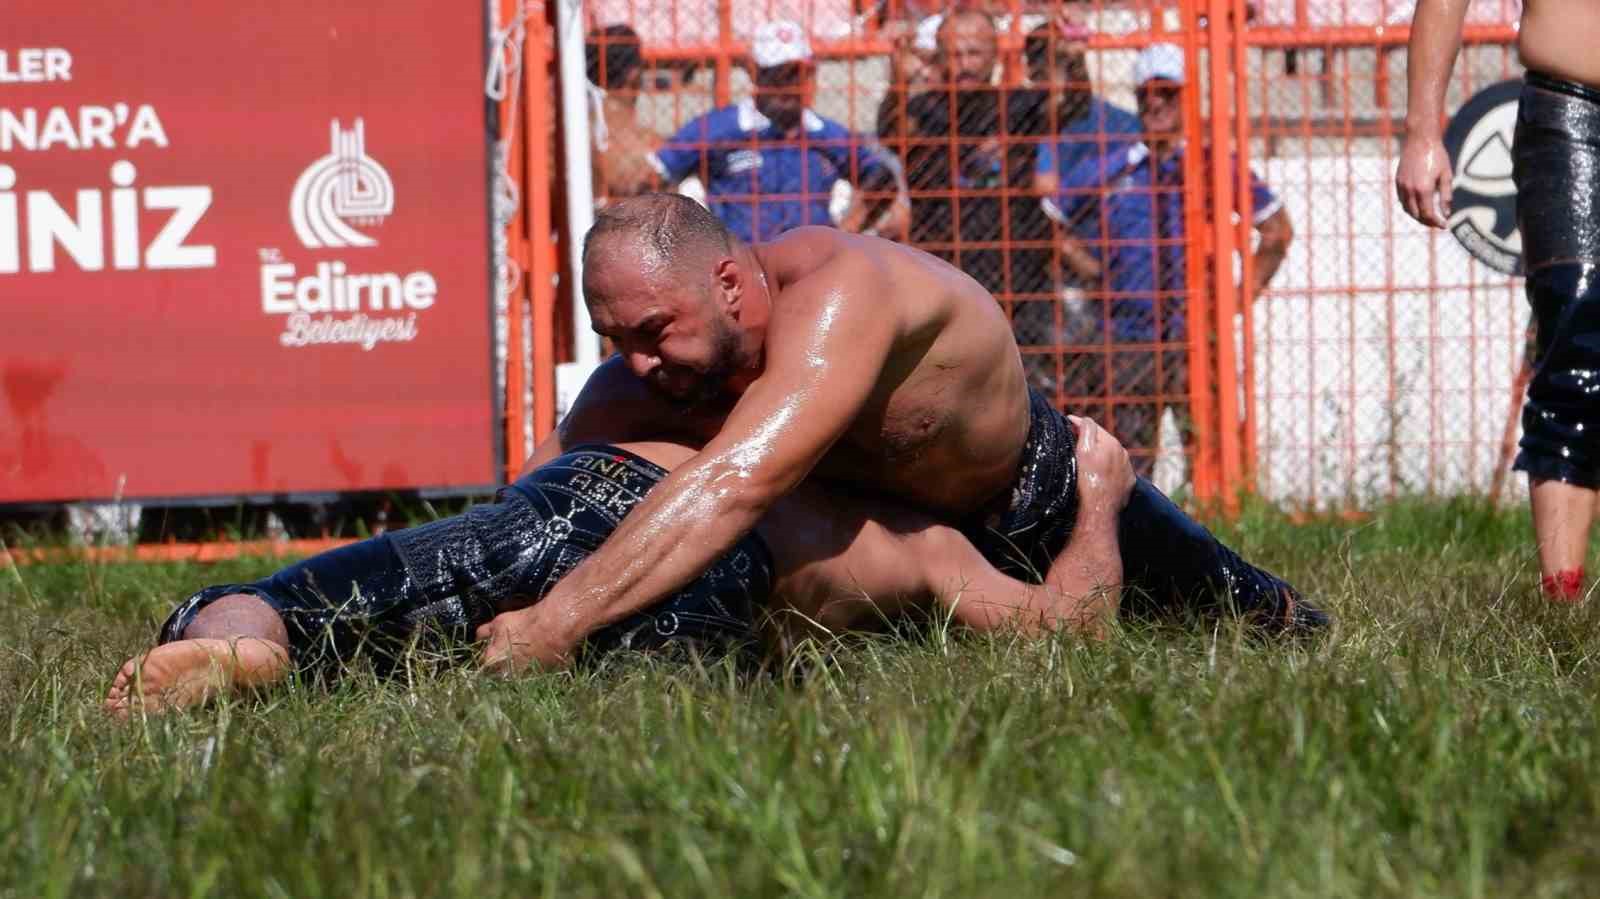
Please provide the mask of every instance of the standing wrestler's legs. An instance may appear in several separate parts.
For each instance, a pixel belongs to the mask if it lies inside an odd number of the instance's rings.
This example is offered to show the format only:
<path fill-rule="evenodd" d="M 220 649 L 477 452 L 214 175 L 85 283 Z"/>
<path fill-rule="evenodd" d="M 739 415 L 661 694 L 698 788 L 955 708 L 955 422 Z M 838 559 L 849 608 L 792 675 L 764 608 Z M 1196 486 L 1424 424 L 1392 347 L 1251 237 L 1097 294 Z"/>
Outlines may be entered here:
<path fill-rule="evenodd" d="M 1583 591 L 1583 576 L 1590 533 L 1596 506 L 1596 491 L 1557 480 L 1531 479 L 1530 500 L 1539 554 L 1542 588 L 1548 597 L 1569 601 L 1581 599 Z"/>
<path fill-rule="evenodd" d="M 1600 449 L 1595 432 L 1600 426 L 1600 374 L 1594 367 L 1600 357 L 1600 288 L 1594 282 L 1600 275 L 1600 265 L 1571 262 L 1543 264 L 1530 272 L 1525 286 L 1536 316 L 1536 351 L 1523 416 L 1524 433 L 1515 467 L 1529 474 L 1531 507 L 1540 563 L 1542 589 L 1550 599 L 1573 602 L 1583 597 L 1586 554 L 1596 506 L 1596 475 L 1600 465 Z"/>
<path fill-rule="evenodd" d="M 1544 589 L 1551 598 L 1570 602 L 1582 598 L 1586 549 L 1596 506 L 1595 488 L 1600 485 L 1600 236 L 1600 92 L 1529 72 L 1522 93 L 1513 148 L 1514 178 L 1518 191 L 1517 217 L 1523 241 L 1527 296 L 1534 313 L 1537 344 L 1522 420 L 1524 433 L 1514 468 L 1527 472 Z"/>

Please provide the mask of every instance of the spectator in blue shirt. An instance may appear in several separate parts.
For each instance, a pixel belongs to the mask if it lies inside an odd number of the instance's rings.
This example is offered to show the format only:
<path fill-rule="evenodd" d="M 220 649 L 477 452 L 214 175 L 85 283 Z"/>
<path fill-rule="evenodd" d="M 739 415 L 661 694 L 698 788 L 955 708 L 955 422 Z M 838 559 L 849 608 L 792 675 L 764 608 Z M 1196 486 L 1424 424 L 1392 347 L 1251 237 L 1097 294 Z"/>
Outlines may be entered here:
<path fill-rule="evenodd" d="M 1039 142 L 1031 181 L 1045 217 L 1058 218 L 1055 198 L 1063 178 L 1086 160 L 1124 151 L 1130 143 L 1138 141 L 1142 127 L 1137 115 L 1094 95 L 1087 60 L 1088 30 L 1077 7 L 1062 5 L 1050 21 L 1035 27 L 1025 39 L 1023 49 L 1030 82 L 1046 92 L 1043 108 L 1047 137 Z M 1044 347 L 1049 351 L 1023 354 L 1030 383 L 1053 399 L 1062 394 L 1083 394 L 1085 389 L 1063 377 L 1082 365 L 1055 348 L 1084 343 L 1093 339 L 1082 311 L 1083 283 L 1070 268 L 1049 265 L 1051 294 L 1041 300 L 1016 306 L 1013 323 L 1020 344 Z"/>
<path fill-rule="evenodd" d="M 1142 127 L 1138 115 L 1108 102 L 1094 94 L 1086 57 L 1088 30 L 1064 7 L 1051 22 L 1037 26 L 1024 40 L 1024 54 L 1031 83 L 1050 88 L 1051 102 L 1049 109 L 1057 136 L 1041 142 L 1037 153 L 1034 186 L 1045 198 L 1053 198 L 1064 178 L 1087 159 L 1115 152 L 1138 140 Z"/>
<path fill-rule="evenodd" d="M 1189 443 L 1183 170 L 1182 107 L 1185 62 L 1180 47 L 1157 43 L 1140 53 L 1134 68 L 1144 140 L 1132 144 L 1119 154 L 1084 160 L 1063 179 L 1057 203 L 1064 221 L 1061 249 L 1064 263 L 1093 288 L 1101 312 L 1098 338 L 1106 348 L 1107 358 L 1093 360 L 1092 369 L 1110 373 L 1098 386 L 1116 437 L 1128 448 L 1140 475 L 1150 474 L 1161 415 L 1169 405 L 1177 412 L 1186 447 Z M 1247 173 L 1252 221 L 1260 236 L 1254 255 L 1254 283 L 1243 286 L 1247 303 L 1257 296 L 1281 266 L 1293 233 L 1281 201 L 1252 173 Z M 1219 276 L 1232 276 L 1225 259 Z"/>
<path fill-rule="evenodd" d="M 793 22 L 781 21 L 760 25 L 752 42 L 754 97 L 713 111 L 690 121 L 650 157 L 660 177 L 671 186 L 694 174 L 705 184 L 708 206 L 740 239 L 753 242 L 766 241 L 790 229 L 806 225 L 834 225 L 828 204 L 835 184 L 842 179 L 856 186 L 849 209 L 838 223 L 849 230 L 861 231 L 876 223 L 901 192 L 898 163 L 872 140 L 851 133 L 845 126 L 816 114 L 807 104 L 813 85 L 812 51 L 804 31 Z"/>

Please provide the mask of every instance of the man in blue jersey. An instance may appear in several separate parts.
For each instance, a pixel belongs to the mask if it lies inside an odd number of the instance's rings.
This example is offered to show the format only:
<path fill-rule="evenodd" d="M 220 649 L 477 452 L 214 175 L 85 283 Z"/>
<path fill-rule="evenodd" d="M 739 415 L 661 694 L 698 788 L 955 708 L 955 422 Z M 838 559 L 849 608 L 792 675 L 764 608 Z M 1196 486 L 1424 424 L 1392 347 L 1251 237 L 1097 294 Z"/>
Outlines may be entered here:
<path fill-rule="evenodd" d="M 1036 155 L 1035 187 L 1047 200 L 1047 210 L 1053 205 L 1053 197 L 1064 178 L 1087 159 L 1113 153 L 1140 139 L 1142 128 L 1138 115 L 1094 94 L 1086 57 L 1088 29 L 1063 9 L 1052 22 L 1036 27 L 1024 41 L 1024 54 L 1032 83 L 1049 87 L 1053 101 L 1050 110 L 1057 137 L 1041 142 Z"/>
<path fill-rule="evenodd" d="M 897 161 L 869 139 L 852 133 L 844 125 L 820 116 L 807 106 L 814 79 L 812 51 L 804 31 L 793 22 L 782 21 L 763 24 L 756 30 L 751 47 L 753 97 L 713 111 L 690 121 L 649 158 L 663 181 L 672 186 L 693 175 L 705 184 L 708 206 L 737 236 L 746 241 L 766 241 L 798 226 L 835 224 L 829 208 L 832 191 L 841 180 L 856 186 L 850 206 L 837 224 L 858 233 L 874 225 L 902 193 Z"/>
<path fill-rule="evenodd" d="M 1023 42 L 1030 82 L 1048 92 L 1045 107 L 1050 137 L 1038 143 L 1032 182 L 1045 218 L 1060 221 L 1055 199 L 1063 179 L 1087 159 L 1116 154 L 1138 140 L 1142 126 L 1137 115 L 1095 95 L 1087 61 L 1088 30 L 1077 10 L 1062 6 L 1051 21 L 1034 28 Z M 1014 329 L 1020 343 L 1055 347 L 1080 344 L 1093 340 L 1093 318 L 1087 314 L 1083 297 L 1087 284 L 1069 267 L 1051 267 L 1053 293 L 1034 302 L 1019 304 L 1014 312 Z M 1093 393 L 1082 380 L 1083 361 L 1052 352 L 1024 354 L 1031 384 L 1053 399 Z"/>
<path fill-rule="evenodd" d="M 1090 285 L 1098 322 L 1095 337 L 1106 347 L 1105 356 L 1073 360 L 1099 379 L 1095 391 L 1110 409 L 1084 412 L 1112 421 L 1112 431 L 1128 448 L 1137 472 L 1146 477 L 1153 469 L 1158 424 L 1165 408 L 1173 407 L 1188 445 L 1186 283 L 1183 184 L 1182 92 L 1185 78 L 1183 51 L 1173 44 L 1155 44 L 1140 53 L 1134 70 L 1144 139 L 1108 156 L 1086 158 L 1064 178 L 1056 202 L 1064 222 L 1061 249 L 1064 265 Z M 1285 257 L 1293 232 L 1282 203 L 1253 173 L 1248 173 L 1250 217 L 1261 238 L 1254 255 L 1254 283 L 1242 286 L 1247 301 L 1253 300 L 1273 277 Z"/>

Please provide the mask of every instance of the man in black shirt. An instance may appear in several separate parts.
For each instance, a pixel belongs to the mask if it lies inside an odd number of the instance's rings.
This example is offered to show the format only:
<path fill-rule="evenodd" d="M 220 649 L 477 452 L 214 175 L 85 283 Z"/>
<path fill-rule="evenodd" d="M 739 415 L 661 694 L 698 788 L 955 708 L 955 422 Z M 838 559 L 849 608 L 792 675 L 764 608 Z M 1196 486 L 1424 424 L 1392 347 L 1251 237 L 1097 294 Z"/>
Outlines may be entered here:
<path fill-rule="evenodd" d="M 994 294 L 1010 316 L 1031 375 L 1035 367 L 1029 346 L 1054 344 L 1056 308 L 1049 225 L 1033 186 L 1039 140 L 1051 134 L 1051 114 L 1045 89 L 1002 89 L 991 84 L 998 57 L 998 37 L 992 20 L 984 13 L 954 12 L 940 25 L 938 59 L 947 83 L 911 96 L 891 89 L 879 111 L 880 137 L 904 159 L 912 206 L 909 242 L 956 265 Z"/>

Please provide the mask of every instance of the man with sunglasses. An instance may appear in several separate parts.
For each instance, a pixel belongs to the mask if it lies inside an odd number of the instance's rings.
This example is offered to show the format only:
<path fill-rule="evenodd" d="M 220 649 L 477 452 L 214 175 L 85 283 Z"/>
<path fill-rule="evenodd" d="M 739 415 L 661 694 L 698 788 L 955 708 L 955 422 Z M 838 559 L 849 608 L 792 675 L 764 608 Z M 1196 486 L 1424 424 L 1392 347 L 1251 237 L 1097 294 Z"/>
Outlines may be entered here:
<path fill-rule="evenodd" d="M 1096 391 L 1109 408 L 1082 411 L 1111 423 L 1111 430 L 1128 448 L 1141 477 L 1151 474 L 1161 415 L 1170 406 L 1177 414 L 1185 445 L 1189 444 L 1183 162 L 1182 106 L 1186 64 L 1181 47 L 1156 43 L 1140 53 L 1134 66 L 1142 134 L 1120 150 L 1087 159 L 1065 177 L 1054 204 L 1063 229 L 1060 244 L 1063 263 L 1089 285 L 1096 321 L 1095 335 L 1110 356 L 1089 361 L 1101 375 Z M 1271 281 L 1283 260 L 1294 232 L 1282 203 L 1252 172 L 1248 176 L 1251 220 L 1259 233 L 1252 283 L 1243 287 L 1250 301 Z"/>
<path fill-rule="evenodd" d="M 844 181 L 856 186 L 849 207 L 836 224 L 857 233 L 875 225 L 901 195 L 898 162 L 870 139 L 853 133 L 842 124 L 820 116 L 809 107 L 815 73 L 810 42 L 799 24 L 777 20 L 757 27 L 751 46 L 753 97 L 695 118 L 647 158 L 668 188 L 694 175 L 705 185 L 708 206 L 734 234 L 747 241 L 766 241 L 798 226 L 835 224 L 830 212 L 830 199 L 837 182 Z"/>

